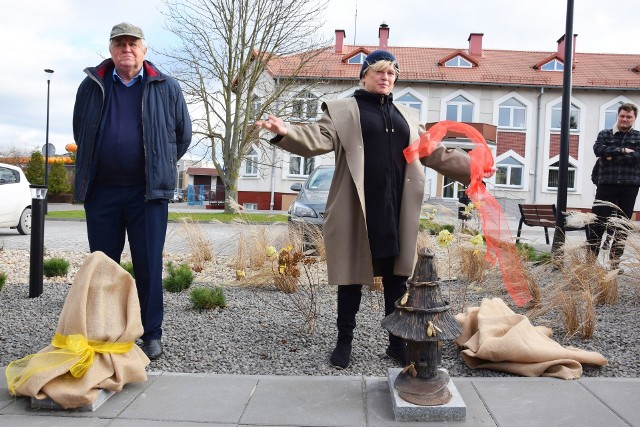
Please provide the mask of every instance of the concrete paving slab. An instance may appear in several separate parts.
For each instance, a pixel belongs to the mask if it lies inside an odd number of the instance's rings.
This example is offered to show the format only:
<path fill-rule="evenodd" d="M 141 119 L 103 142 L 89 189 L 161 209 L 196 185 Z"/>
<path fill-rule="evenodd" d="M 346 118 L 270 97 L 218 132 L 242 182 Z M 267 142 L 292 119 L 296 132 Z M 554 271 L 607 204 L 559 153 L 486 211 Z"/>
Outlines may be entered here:
<path fill-rule="evenodd" d="M 261 377 L 247 408 L 241 418 L 239 423 L 253 425 L 306 426 L 365 426 L 365 414 L 363 404 L 364 381 L 362 377 L 285 377 L 267 376 Z"/>
<path fill-rule="evenodd" d="M 0 410 L 0 415 L 32 415 L 43 416 L 47 418 L 65 417 L 72 418 L 115 418 L 136 399 L 148 386 L 154 382 L 157 376 L 153 375 L 148 375 L 148 381 L 141 383 L 136 383 L 126 384 L 121 392 L 116 393 L 101 406 L 93 412 L 68 410 L 55 410 L 31 409 L 31 398 L 24 397 L 18 398 L 10 405 Z"/>
<path fill-rule="evenodd" d="M 549 378 L 515 378 L 493 379 L 483 378 L 472 382 L 498 425 L 503 426 L 535 427 L 544 426 L 550 427 L 555 426 L 569 427 L 602 426 L 613 427 L 629 425 L 587 390 L 577 381 L 562 380 Z"/>
<path fill-rule="evenodd" d="M 0 374 L 0 412 L 4 408 L 10 405 L 14 402 L 16 398 L 11 395 L 8 390 L 5 372 L 6 367 L 0 367 L 0 372 L 3 374 Z"/>
<path fill-rule="evenodd" d="M 38 426 L 47 427 L 101 427 L 110 425 L 111 419 L 102 419 L 96 418 L 88 419 L 72 418 L 60 416 L 52 416 L 40 415 L 36 416 L 30 415 L 10 415 L 4 416 L 0 415 L 0 425 L 8 427 L 20 426 L 21 427 L 34 427 Z"/>
<path fill-rule="evenodd" d="M 234 423 L 238 422 L 249 399 L 258 381 L 258 377 L 225 375 L 201 374 L 183 374 L 163 373 L 130 405 L 120 414 L 119 419 L 133 419 L 167 421 Z"/>
<path fill-rule="evenodd" d="M 127 420 L 115 419 L 108 427 L 201 427 L 205 426 L 226 427 L 237 427 L 238 425 L 234 423 L 230 424 L 211 423 L 189 422 L 168 421 L 148 420 Z"/>
<path fill-rule="evenodd" d="M 430 427 L 448 426 L 446 427 L 462 427 L 466 426 L 481 427 L 495 427 L 496 425 L 491 416 L 473 387 L 469 379 L 454 378 L 453 380 L 467 406 L 466 421 L 432 422 L 427 423 L 421 422 L 395 422 L 393 407 L 389 390 L 388 382 L 385 378 L 371 377 L 366 377 L 366 394 L 367 426 L 383 427 L 388 426 L 418 427 L 428 425 Z"/>
<path fill-rule="evenodd" d="M 634 378 L 581 378 L 580 383 L 626 422 L 634 426 L 640 426 L 640 379 Z"/>

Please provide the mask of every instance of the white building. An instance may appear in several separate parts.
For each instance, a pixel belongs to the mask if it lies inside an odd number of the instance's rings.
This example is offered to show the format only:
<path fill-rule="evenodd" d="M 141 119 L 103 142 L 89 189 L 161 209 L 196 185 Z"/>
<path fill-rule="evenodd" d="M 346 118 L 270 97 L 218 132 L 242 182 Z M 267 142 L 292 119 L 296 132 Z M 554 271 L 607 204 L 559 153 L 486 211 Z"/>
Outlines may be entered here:
<path fill-rule="evenodd" d="M 564 36 L 558 40 L 553 50 L 546 52 L 491 50 L 481 48 L 483 34 L 471 33 L 466 48 L 441 48 L 388 46 L 390 28 L 384 24 L 379 27 L 379 46 L 354 46 L 345 44 L 345 31 L 336 29 L 335 45 L 325 50 L 298 78 L 319 79 L 326 83 L 322 93 L 331 93 L 333 98 L 349 97 L 358 86 L 357 79 L 364 57 L 375 49 L 387 49 L 397 58 L 400 68 L 400 77 L 393 92 L 395 101 L 417 109 L 424 123 L 434 123 L 445 119 L 471 123 L 482 131 L 495 154 L 498 172 L 490 181 L 494 195 L 513 200 L 540 203 L 555 203 L 557 196 L 561 104 L 564 61 Z M 616 119 L 617 107 L 623 102 L 640 103 L 640 55 L 616 54 L 597 54 L 574 52 L 568 191 L 567 208 L 590 210 L 595 192 L 590 176 L 595 160 L 592 147 L 598 133 L 602 128 L 611 128 Z M 331 155 L 308 160 L 277 149 L 275 167 L 258 165 L 262 149 L 273 150 L 268 148 L 257 148 L 247 156 L 243 164 L 239 185 L 239 203 L 260 209 L 286 209 L 295 193 L 290 190 L 291 183 L 305 179 L 314 166 L 333 162 Z M 324 96 L 320 93 L 303 92 L 296 94 L 291 113 L 300 122 L 314 121 L 320 114 L 319 105 Z M 430 197 L 457 198 L 457 185 L 429 170 L 425 192 Z M 269 65 L 271 79 L 286 79 L 292 75 L 296 57 L 284 57 Z M 473 148 L 471 142 L 462 136 L 446 135 L 445 144 L 463 149 Z"/>

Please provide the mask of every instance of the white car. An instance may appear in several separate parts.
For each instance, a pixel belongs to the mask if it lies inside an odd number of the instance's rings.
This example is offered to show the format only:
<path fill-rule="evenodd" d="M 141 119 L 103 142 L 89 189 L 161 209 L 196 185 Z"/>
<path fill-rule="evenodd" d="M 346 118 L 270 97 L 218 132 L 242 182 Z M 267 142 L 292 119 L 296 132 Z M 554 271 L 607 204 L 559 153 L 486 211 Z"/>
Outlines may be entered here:
<path fill-rule="evenodd" d="M 9 164 L 0 163 L 0 228 L 8 227 L 17 229 L 19 233 L 24 235 L 31 233 L 31 192 L 28 180 L 20 168 Z"/>

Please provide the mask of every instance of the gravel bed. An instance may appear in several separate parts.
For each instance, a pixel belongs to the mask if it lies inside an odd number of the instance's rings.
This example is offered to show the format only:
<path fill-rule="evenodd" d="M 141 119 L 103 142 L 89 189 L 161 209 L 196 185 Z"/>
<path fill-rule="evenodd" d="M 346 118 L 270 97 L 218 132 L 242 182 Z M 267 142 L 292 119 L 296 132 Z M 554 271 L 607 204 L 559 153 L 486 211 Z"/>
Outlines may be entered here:
<path fill-rule="evenodd" d="M 279 292 L 269 286 L 258 287 L 238 286 L 234 278 L 235 270 L 222 259 L 218 259 L 206 269 L 196 274 L 196 286 L 224 285 L 228 308 L 203 311 L 192 310 L 188 291 L 177 294 L 165 293 L 165 312 L 163 341 L 165 352 L 162 358 L 150 364 L 148 370 L 190 373 L 285 375 L 361 375 L 385 377 L 388 367 L 395 367 L 394 363 L 384 356 L 387 335 L 380 325 L 383 314 L 382 293 L 365 291 L 357 322 L 351 367 L 343 372 L 328 366 L 328 355 L 335 342 L 336 293 L 334 287 L 321 283 L 317 293 L 317 320 L 314 334 L 305 333 L 303 320 L 292 308 L 292 296 Z M 71 261 L 69 276 L 65 278 L 45 278 L 43 295 L 38 298 L 28 299 L 29 255 L 27 251 L 1 250 L 0 255 L 0 271 L 8 272 L 8 280 L 0 294 L 0 366 L 6 366 L 10 361 L 38 351 L 50 343 L 70 284 L 86 254 L 78 252 L 47 252 L 46 257 L 59 256 Z M 640 297 L 638 281 L 634 278 L 620 278 L 620 302 L 616 305 L 598 306 L 596 331 L 592 339 L 565 338 L 560 313 L 550 312 L 531 321 L 551 327 L 555 333 L 554 338 L 562 344 L 600 352 L 609 360 L 609 366 L 601 368 L 585 366 L 583 375 L 591 377 L 640 377 Z M 441 364 L 454 377 L 510 376 L 503 373 L 483 369 L 471 370 L 466 367 L 454 343 L 444 344 Z M 515 308 L 504 291 L 495 286 L 490 289 L 471 288 L 467 295 L 467 306 L 477 305 L 483 297 L 501 297 L 517 312 L 525 314 L 524 310 Z M 452 280 L 441 287 L 442 294 L 453 293 L 452 302 L 462 293 L 461 285 Z M 179 263 L 185 260 L 170 255 L 166 258 Z M 325 277 L 319 264 L 319 277 Z M 459 303 L 452 306 L 459 310 Z"/>

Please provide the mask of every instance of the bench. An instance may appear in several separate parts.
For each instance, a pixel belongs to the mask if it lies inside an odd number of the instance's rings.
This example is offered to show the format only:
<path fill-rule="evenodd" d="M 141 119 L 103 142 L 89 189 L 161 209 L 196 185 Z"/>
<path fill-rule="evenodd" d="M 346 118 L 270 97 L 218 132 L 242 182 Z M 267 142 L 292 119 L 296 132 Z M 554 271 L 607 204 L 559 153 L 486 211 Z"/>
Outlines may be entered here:
<path fill-rule="evenodd" d="M 543 227 L 545 234 L 546 244 L 550 244 L 548 232 L 548 227 L 555 228 L 556 224 L 556 209 L 555 204 L 518 204 L 521 215 L 517 233 L 516 243 L 519 243 L 521 233 L 523 224 L 532 227 Z M 565 231 L 571 231 L 584 230 L 586 226 L 578 227 L 572 227 L 566 226 Z"/>

